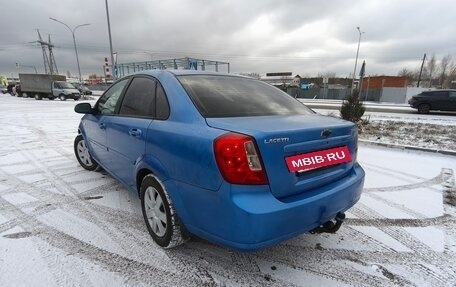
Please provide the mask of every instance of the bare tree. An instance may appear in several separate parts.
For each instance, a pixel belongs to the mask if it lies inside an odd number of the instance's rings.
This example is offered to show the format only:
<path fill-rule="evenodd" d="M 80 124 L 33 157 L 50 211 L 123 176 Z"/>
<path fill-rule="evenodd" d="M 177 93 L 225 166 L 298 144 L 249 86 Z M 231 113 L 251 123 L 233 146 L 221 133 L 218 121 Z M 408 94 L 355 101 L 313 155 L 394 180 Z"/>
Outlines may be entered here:
<path fill-rule="evenodd" d="M 453 82 L 456 82 L 456 63 L 454 62 L 452 62 L 449 69 L 447 80 L 448 86 L 451 86 Z"/>
<path fill-rule="evenodd" d="M 431 58 L 427 63 L 426 67 L 429 74 L 429 87 L 433 86 L 432 85 L 432 78 L 434 71 L 435 73 L 436 65 L 436 61 L 435 54 L 433 54 Z"/>
<path fill-rule="evenodd" d="M 329 79 L 336 78 L 336 74 L 335 72 L 331 72 L 327 71 L 329 72 L 319 73 L 318 72 L 317 77 L 320 78 L 327 78 Z"/>
<path fill-rule="evenodd" d="M 443 57 L 440 63 L 439 68 L 440 75 L 439 80 L 440 88 L 443 88 L 444 84 L 446 84 L 445 81 L 448 75 L 447 74 L 449 67 L 450 69 L 451 60 L 451 56 L 449 55 L 447 55 Z"/>
<path fill-rule="evenodd" d="M 398 72 L 398 76 L 402 77 L 406 77 L 409 84 L 413 83 L 418 77 L 418 75 L 417 71 L 413 71 L 406 68 L 404 68 Z"/>

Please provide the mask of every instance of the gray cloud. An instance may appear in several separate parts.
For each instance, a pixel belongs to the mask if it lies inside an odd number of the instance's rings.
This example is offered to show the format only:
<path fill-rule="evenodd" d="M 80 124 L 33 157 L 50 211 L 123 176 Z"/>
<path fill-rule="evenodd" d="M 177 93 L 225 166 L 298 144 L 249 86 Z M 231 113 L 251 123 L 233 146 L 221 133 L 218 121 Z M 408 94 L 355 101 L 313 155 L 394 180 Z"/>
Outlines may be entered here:
<path fill-rule="evenodd" d="M 454 22 L 455 1 L 438 0 L 431 3 L 427 1 L 350 1 L 254 0 L 186 1 L 182 0 L 152 1 L 145 0 L 129 1 L 109 0 L 114 51 L 118 53 L 119 62 L 126 62 L 189 56 L 230 62 L 232 72 L 252 72 L 291 71 L 296 74 L 307 75 L 329 72 L 333 72 L 340 76 L 348 76 L 353 70 L 358 38 L 357 25 L 363 30 L 359 61 L 366 60 L 368 74 L 395 74 L 402 68 L 416 69 L 423 53 L 435 54 L 438 60 L 448 54 L 456 56 L 456 26 Z M 44 68 L 40 46 L 29 43 L 37 40 L 36 28 L 46 40 L 49 33 L 55 46 L 54 53 L 60 73 L 78 74 L 71 34 L 65 26 L 48 19 L 53 16 L 71 27 L 88 22 L 91 26 L 78 28 L 76 34 L 82 74 L 87 75 L 93 73 L 102 74 L 103 58 L 109 55 L 105 1 L 75 0 L 60 1 L 54 0 L 31 1 L 17 0 L 2 3 L 2 11 L 7 11 L 7 16 L 0 17 L 0 24 L 3 28 L 0 32 L 0 73 L 8 75 L 34 71 L 24 66 L 32 65 L 42 72 Z M 18 71 L 15 66 L 16 61 L 22 65 Z"/>

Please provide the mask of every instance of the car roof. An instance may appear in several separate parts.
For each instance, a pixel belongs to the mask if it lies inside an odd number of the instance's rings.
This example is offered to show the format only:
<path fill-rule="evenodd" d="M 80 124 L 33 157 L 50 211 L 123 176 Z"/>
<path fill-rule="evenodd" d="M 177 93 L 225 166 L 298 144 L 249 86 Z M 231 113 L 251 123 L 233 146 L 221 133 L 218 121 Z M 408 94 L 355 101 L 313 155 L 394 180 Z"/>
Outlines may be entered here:
<path fill-rule="evenodd" d="M 168 74 L 176 76 L 187 75 L 208 75 L 227 76 L 238 77 L 247 78 L 241 75 L 232 74 L 221 72 L 208 71 L 194 70 L 144 70 L 146 71 L 142 71 L 130 74 L 131 75 L 145 75 L 156 76 L 160 74 Z"/>

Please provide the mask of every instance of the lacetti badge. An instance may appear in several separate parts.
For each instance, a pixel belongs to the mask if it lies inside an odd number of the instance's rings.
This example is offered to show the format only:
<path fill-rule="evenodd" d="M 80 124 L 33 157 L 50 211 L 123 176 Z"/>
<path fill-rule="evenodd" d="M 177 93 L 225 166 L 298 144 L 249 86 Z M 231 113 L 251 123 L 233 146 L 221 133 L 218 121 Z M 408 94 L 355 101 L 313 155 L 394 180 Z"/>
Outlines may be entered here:
<path fill-rule="evenodd" d="M 287 166 L 290 172 L 300 172 L 319 168 L 327 166 L 334 165 L 351 161 L 351 156 L 347 147 L 347 146 L 330 149 L 314 152 L 294 156 L 286 157 L 285 159 Z"/>
<path fill-rule="evenodd" d="M 265 144 L 269 144 L 284 143 L 289 142 L 289 138 L 274 138 L 270 139 L 265 139 L 264 142 Z"/>

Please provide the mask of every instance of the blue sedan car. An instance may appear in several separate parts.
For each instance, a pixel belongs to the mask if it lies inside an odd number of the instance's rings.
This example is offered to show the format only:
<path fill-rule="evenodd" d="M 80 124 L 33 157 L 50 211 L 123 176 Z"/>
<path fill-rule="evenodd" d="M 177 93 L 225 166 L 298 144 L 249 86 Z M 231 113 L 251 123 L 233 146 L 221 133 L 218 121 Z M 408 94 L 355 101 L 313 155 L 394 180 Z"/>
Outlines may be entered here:
<path fill-rule="evenodd" d="M 118 80 L 104 93 L 93 107 L 88 103 L 80 103 L 75 108 L 76 112 L 85 114 L 81 120 L 74 144 L 75 154 L 82 167 L 88 170 L 104 169 L 140 197 L 142 211 L 148 231 L 156 243 L 167 249 L 185 242 L 192 234 L 225 246 L 240 250 L 252 250 L 269 246 L 306 232 L 335 232 L 343 221 L 345 212 L 359 200 L 364 184 L 364 171 L 357 162 L 357 128 L 353 123 L 331 117 L 318 115 L 289 95 L 266 83 L 249 78 L 227 74 L 184 70 L 156 70 L 137 73 Z"/>

